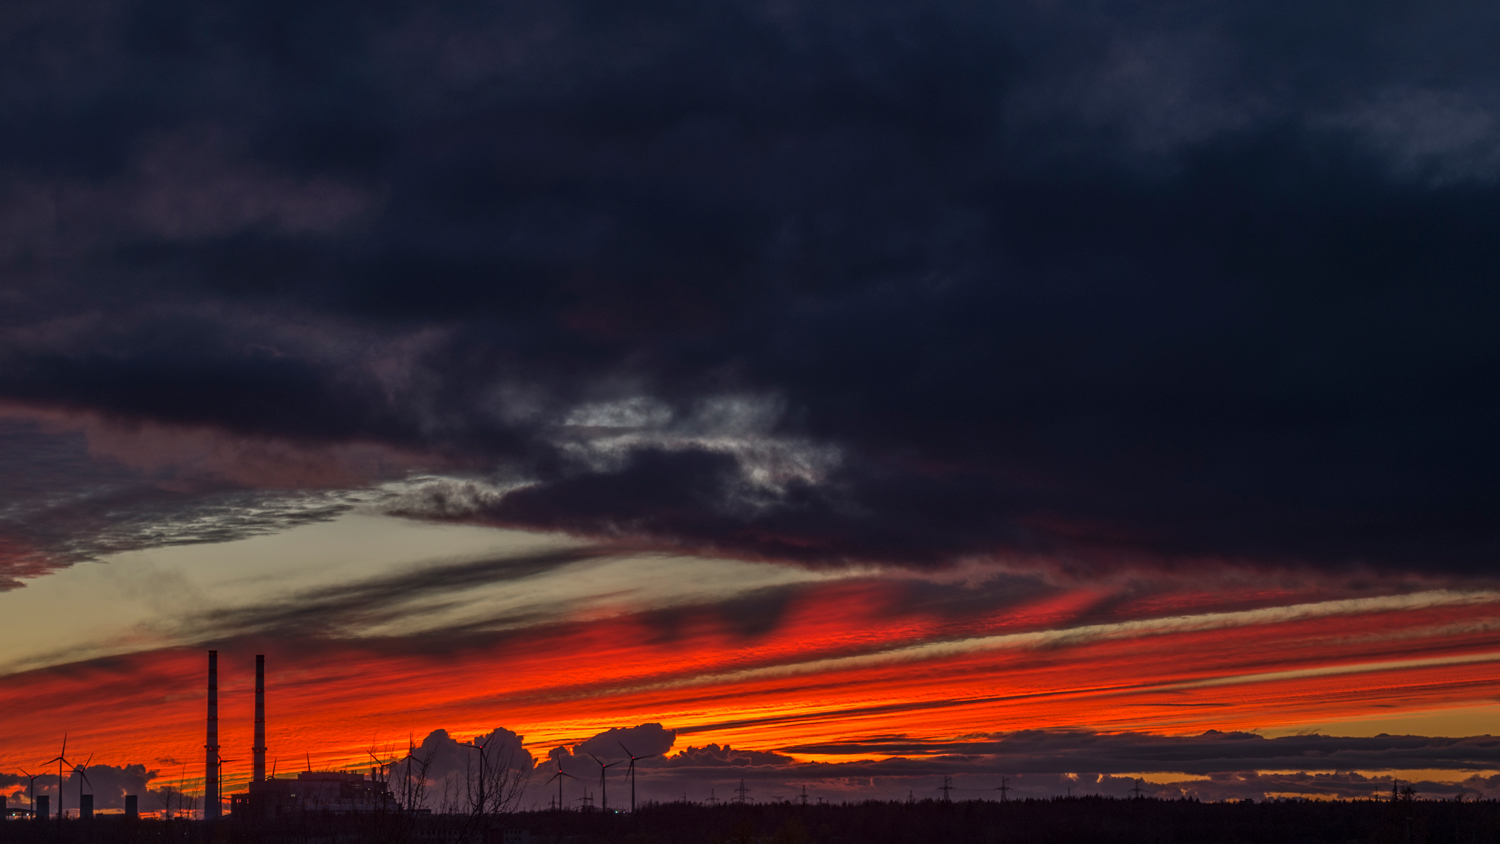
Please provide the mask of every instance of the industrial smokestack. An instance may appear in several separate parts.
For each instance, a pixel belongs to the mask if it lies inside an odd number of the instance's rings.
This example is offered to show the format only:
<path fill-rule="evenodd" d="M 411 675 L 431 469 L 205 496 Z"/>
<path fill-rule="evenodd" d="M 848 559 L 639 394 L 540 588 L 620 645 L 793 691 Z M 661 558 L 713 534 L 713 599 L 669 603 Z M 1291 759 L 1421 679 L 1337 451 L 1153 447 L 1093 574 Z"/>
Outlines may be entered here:
<path fill-rule="evenodd" d="M 218 698 L 217 689 L 217 650 L 210 650 L 208 654 L 209 662 L 207 724 L 206 767 L 204 805 L 204 818 L 209 819 L 216 819 L 220 817 L 221 811 L 218 776 L 218 765 L 219 753 L 217 707 Z"/>
<path fill-rule="evenodd" d="M 253 782 L 259 783 L 265 781 L 265 759 L 266 755 L 265 732 L 264 655 L 256 655 L 255 712 L 254 723 L 253 772 Z"/>

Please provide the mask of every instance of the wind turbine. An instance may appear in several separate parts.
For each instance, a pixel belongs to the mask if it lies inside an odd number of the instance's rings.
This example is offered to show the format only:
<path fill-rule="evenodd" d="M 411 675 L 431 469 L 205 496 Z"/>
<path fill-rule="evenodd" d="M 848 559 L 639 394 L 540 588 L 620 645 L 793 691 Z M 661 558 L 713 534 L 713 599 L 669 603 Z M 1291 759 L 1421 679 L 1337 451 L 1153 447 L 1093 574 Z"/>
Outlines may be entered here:
<path fill-rule="evenodd" d="M 50 764 L 55 761 L 59 764 L 58 814 L 60 825 L 63 815 L 63 786 L 64 782 L 63 773 L 63 768 L 64 764 L 72 765 L 65 759 L 67 736 L 66 732 L 63 741 L 62 750 L 59 756 L 43 764 Z M 61 830 L 61 824 L 58 829 Z"/>
<path fill-rule="evenodd" d="M 87 779 L 86 770 L 91 761 L 93 753 L 91 753 L 82 767 L 74 766 L 74 772 L 80 775 L 79 792 L 79 804 L 80 818 L 82 818 L 83 798 L 83 787 L 86 782 L 89 787 L 91 798 L 93 793 L 92 783 Z"/>
<path fill-rule="evenodd" d="M 562 799 L 562 777 L 578 779 L 572 775 L 565 773 L 562 769 L 560 759 L 558 765 L 558 771 L 548 781 L 549 785 L 552 780 L 558 780 L 558 807 L 561 811 L 565 805 Z"/>
<path fill-rule="evenodd" d="M 29 778 L 30 799 L 32 818 L 35 819 L 35 790 L 34 783 L 35 779 L 42 775 L 32 775 L 20 768 L 22 774 Z"/>
<path fill-rule="evenodd" d="M 607 812 L 607 797 L 606 774 L 607 769 L 620 764 L 622 760 L 618 760 L 608 764 L 603 763 L 598 757 L 589 754 L 601 767 L 601 788 L 602 812 Z"/>
<path fill-rule="evenodd" d="M 377 765 L 381 775 L 382 781 L 389 781 L 389 776 L 388 771 L 393 769 L 395 765 L 401 760 L 395 759 L 384 761 L 375 756 L 371 751 L 367 750 L 367 754 Z"/>
<path fill-rule="evenodd" d="M 620 740 L 619 744 L 629 757 L 628 775 L 631 781 L 631 813 L 636 812 L 635 766 L 637 761 L 652 758 L 661 754 L 652 754 L 644 756 L 635 756 Z"/>

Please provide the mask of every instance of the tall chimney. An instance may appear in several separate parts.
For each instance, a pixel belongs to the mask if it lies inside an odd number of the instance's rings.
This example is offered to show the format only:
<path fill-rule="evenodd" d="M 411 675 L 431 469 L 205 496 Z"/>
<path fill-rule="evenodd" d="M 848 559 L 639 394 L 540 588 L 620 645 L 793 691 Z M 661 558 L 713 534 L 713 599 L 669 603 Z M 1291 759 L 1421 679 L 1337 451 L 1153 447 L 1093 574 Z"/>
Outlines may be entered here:
<path fill-rule="evenodd" d="M 207 724 L 206 767 L 204 803 L 204 819 L 216 819 L 220 817 L 221 811 L 218 776 L 218 767 L 219 753 L 217 707 L 218 700 L 217 679 L 217 650 L 210 650 L 208 654 L 209 662 Z"/>
<path fill-rule="evenodd" d="M 256 655 L 255 712 L 254 723 L 253 772 L 252 781 L 257 783 L 265 781 L 265 732 L 264 655 Z"/>

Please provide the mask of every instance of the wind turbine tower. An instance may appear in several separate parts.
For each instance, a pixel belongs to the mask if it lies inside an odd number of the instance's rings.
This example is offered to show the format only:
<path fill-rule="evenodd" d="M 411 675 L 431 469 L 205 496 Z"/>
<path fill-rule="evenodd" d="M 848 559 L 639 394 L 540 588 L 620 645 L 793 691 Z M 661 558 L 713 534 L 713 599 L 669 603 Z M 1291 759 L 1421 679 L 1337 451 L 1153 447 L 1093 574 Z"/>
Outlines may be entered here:
<path fill-rule="evenodd" d="M 602 804 L 601 811 L 607 812 L 607 788 L 606 773 L 608 769 L 621 763 L 621 760 L 606 764 L 596 756 L 590 755 L 601 767 L 601 792 Z"/>
<path fill-rule="evenodd" d="M 44 774 L 34 775 L 30 774 L 22 768 L 21 773 L 29 779 L 29 802 L 31 813 L 31 818 L 36 820 L 37 816 L 36 808 L 37 809 L 35 790 L 35 779 L 40 776 L 44 776 Z"/>
<path fill-rule="evenodd" d="M 59 822 L 59 836 L 61 836 L 61 822 L 65 814 L 63 794 L 65 782 L 63 772 L 64 765 L 74 765 L 65 758 L 66 750 L 67 736 L 65 732 L 61 751 L 59 756 L 45 763 L 49 765 L 54 761 L 59 764 L 58 781 L 58 802 L 57 811 Z"/>
<path fill-rule="evenodd" d="M 558 761 L 558 770 L 548 782 L 555 780 L 558 782 L 558 789 L 557 808 L 561 810 L 565 809 L 565 804 L 562 797 L 563 791 L 563 778 L 570 778 L 577 779 L 570 774 L 565 773 L 562 769 L 560 759 Z"/>
<path fill-rule="evenodd" d="M 635 768 L 637 761 L 651 758 L 661 754 L 652 754 L 644 756 L 635 756 L 622 742 L 618 742 L 629 758 L 629 762 L 627 774 L 631 782 L 631 811 L 633 814 L 636 810 Z"/>
<path fill-rule="evenodd" d="M 74 767 L 74 772 L 80 776 L 79 787 L 79 819 L 92 819 L 94 814 L 94 798 L 92 782 L 87 777 L 86 770 L 91 762 L 92 752 L 82 767 Z M 86 782 L 89 789 L 89 794 L 84 794 L 83 789 Z"/>
<path fill-rule="evenodd" d="M 217 650 L 209 650 L 208 655 L 208 691 L 204 805 L 204 818 L 210 820 L 218 819 L 221 814 L 218 771 L 219 771 L 219 751 L 217 707 L 218 701 L 217 676 Z"/>

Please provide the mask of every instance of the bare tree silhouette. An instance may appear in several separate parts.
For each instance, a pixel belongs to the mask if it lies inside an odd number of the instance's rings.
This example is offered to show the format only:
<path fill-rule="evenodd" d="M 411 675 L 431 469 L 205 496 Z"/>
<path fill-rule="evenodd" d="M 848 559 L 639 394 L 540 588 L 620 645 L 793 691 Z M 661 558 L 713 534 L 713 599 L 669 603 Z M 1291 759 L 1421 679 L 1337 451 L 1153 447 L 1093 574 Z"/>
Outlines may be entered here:
<path fill-rule="evenodd" d="M 520 766 L 516 745 L 507 742 L 497 748 L 489 747 L 493 742 L 493 735 L 481 744 L 465 744 L 477 752 L 477 760 L 471 756 L 466 763 L 465 790 L 470 813 L 483 823 L 490 816 L 510 813 L 517 809 L 530 778 L 531 765 Z"/>
<path fill-rule="evenodd" d="M 419 753 L 413 739 L 409 735 L 407 755 L 399 762 L 402 773 L 401 789 L 397 798 L 407 814 L 411 815 L 426 807 L 428 774 L 432 762 L 431 753 Z"/>

